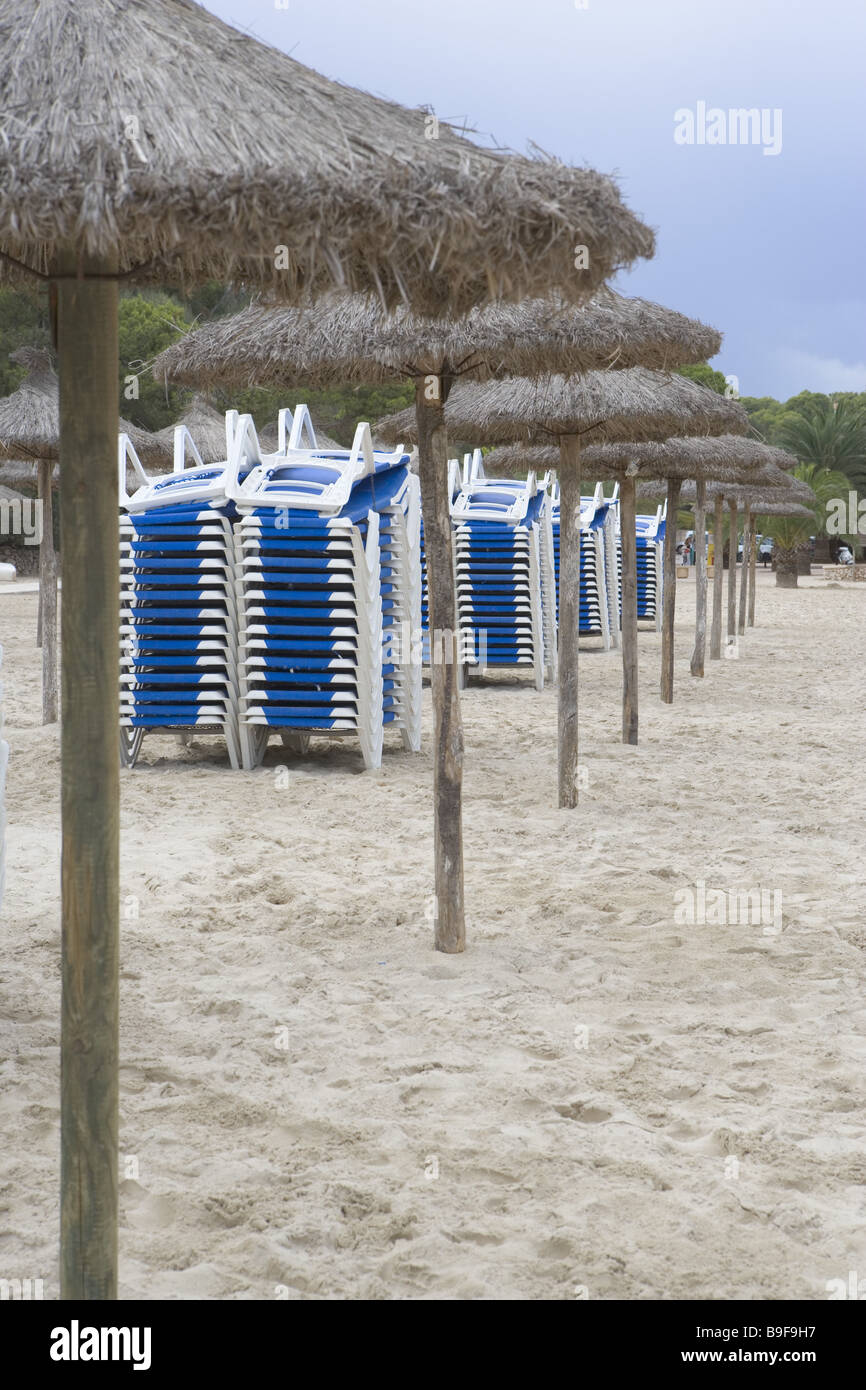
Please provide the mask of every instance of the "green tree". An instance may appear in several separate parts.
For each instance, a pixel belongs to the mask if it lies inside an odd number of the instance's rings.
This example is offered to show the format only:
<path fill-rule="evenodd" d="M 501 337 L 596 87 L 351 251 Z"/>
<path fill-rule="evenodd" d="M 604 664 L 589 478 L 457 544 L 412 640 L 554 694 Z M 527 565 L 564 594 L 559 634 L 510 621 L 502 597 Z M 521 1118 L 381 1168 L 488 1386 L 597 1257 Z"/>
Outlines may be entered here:
<path fill-rule="evenodd" d="M 287 407 L 293 410 L 297 404 L 307 404 L 316 427 L 345 447 L 351 446 L 357 423 L 363 419 L 373 426 L 379 417 L 407 408 L 414 399 L 412 383 L 396 382 L 392 384 L 369 387 L 336 386 L 322 390 L 314 390 L 303 386 L 285 389 L 272 387 L 216 390 L 213 394 L 214 403 L 221 409 L 236 408 L 242 413 L 251 414 L 259 431 L 275 424 L 278 410 Z"/>
<path fill-rule="evenodd" d="M 166 388 L 152 378 L 150 367 L 158 353 L 176 341 L 179 335 L 189 327 L 186 311 L 176 299 L 158 290 L 124 295 L 119 303 L 119 397 L 120 413 L 142 428 L 156 430 L 175 422 L 190 394 L 175 388 Z"/>
<path fill-rule="evenodd" d="M 741 397 L 740 402 L 749 416 L 750 422 L 760 437 L 768 444 L 776 444 L 779 427 L 785 413 L 785 407 L 783 403 L 771 397 L 756 398 L 752 397 Z"/>
<path fill-rule="evenodd" d="M 801 462 L 819 469 L 836 470 L 843 474 L 853 487 L 866 486 L 866 409 L 848 400 L 835 400 L 810 393 L 802 393 L 787 405 L 796 404 L 795 409 L 787 411 L 779 426 L 779 439 Z"/>
<path fill-rule="evenodd" d="M 770 536 L 774 538 L 774 558 L 777 586 L 782 587 L 797 587 L 799 559 L 809 547 L 812 535 L 827 535 L 828 505 L 832 500 L 846 495 L 848 484 L 847 476 L 839 471 L 812 464 L 805 464 L 794 470 L 794 476 L 807 483 L 815 494 L 815 502 L 811 508 L 812 516 L 761 516 L 757 518 L 756 526 L 761 535 Z"/>
<path fill-rule="evenodd" d="M 677 369 L 680 374 L 724 396 L 728 389 L 725 376 L 721 371 L 711 368 L 708 363 L 686 365 Z"/>
<path fill-rule="evenodd" d="M 9 361 L 9 354 L 20 346 L 48 346 L 50 339 L 47 297 L 42 289 L 28 287 L 22 288 L 0 287 L 0 395 L 8 395 L 15 391 L 24 375 L 24 369 Z"/>

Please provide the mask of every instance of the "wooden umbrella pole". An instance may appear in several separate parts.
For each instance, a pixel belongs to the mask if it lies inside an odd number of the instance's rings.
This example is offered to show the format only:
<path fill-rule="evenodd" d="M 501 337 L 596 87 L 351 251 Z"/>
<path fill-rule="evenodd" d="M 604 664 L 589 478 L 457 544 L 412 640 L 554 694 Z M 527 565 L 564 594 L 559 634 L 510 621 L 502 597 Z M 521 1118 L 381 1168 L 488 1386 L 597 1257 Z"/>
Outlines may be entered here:
<path fill-rule="evenodd" d="M 727 602 L 727 636 L 729 640 L 736 638 L 736 581 L 738 537 L 738 509 L 737 504 L 735 500 L 729 502 L 729 560 Z"/>
<path fill-rule="evenodd" d="M 740 578 L 738 629 L 739 635 L 744 635 L 746 627 L 748 578 L 750 557 L 752 521 L 750 504 L 746 503 L 744 511 L 744 518 L 743 559 Z"/>
<path fill-rule="evenodd" d="M 623 669 L 622 738 L 624 743 L 634 745 L 638 744 L 639 724 L 638 680 L 638 619 L 636 553 L 636 485 L 634 477 L 626 475 L 621 481 L 620 492 L 622 603 L 621 636 Z"/>
<path fill-rule="evenodd" d="M 669 477 L 667 485 L 667 512 L 663 558 L 664 570 L 663 595 L 662 646 L 660 692 L 662 702 L 673 703 L 674 667 L 674 636 L 676 593 L 676 546 L 677 516 L 682 480 Z"/>
<path fill-rule="evenodd" d="M 580 449 L 578 436 L 563 436 L 560 441 L 560 545 L 558 731 L 558 803 L 560 808 L 574 808 L 578 803 L 579 736 L 578 731 L 578 672 L 580 605 Z"/>
<path fill-rule="evenodd" d="M 756 529 L 753 516 L 753 522 L 750 533 L 749 562 L 748 625 L 752 628 L 755 624 L 755 598 L 757 550 Z"/>
<path fill-rule="evenodd" d="M 456 601 L 444 407 L 450 385 L 448 376 L 416 378 L 415 402 L 419 445 L 419 461 L 427 574 L 431 662 L 430 671 L 434 726 L 434 947 L 441 952 L 458 953 L 465 949 L 464 883 L 462 828 L 462 778 L 464 747 L 459 695 L 459 660 Z"/>
<path fill-rule="evenodd" d="M 42 559 L 40 554 L 40 577 L 37 610 L 37 622 L 36 645 L 38 649 L 42 647 L 43 619 L 43 602 L 42 567 Z M 38 496 L 40 504 L 42 499 L 41 484 L 41 477 L 40 475 Z"/>
<path fill-rule="evenodd" d="M 698 478 L 696 482 L 695 525 L 696 567 L 696 628 L 695 645 L 690 666 L 692 676 L 703 677 L 705 673 L 706 625 L 707 605 L 707 550 L 705 541 L 706 521 L 706 482 L 704 478 Z"/>
<path fill-rule="evenodd" d="M 67 278 L 56 280 L 60 390 L 61 524 L 64 587 L 61 744 L 62 880 L 61 1125 L 61 1298 L 67 1300 L 109 1300 L 117 1297 L 118 1047 L 119 638 L 118 634 L 119 584 L 117 458 L 117 376 L 118 328 L 116 262 L 66 255 L 57 267 Z M 107 278 L 85 278 L 90 272 Z"/>
<path fill-rule="evenodd" d="M 722 495 L 716 495 L 714 507 L 714 531 L 713 535 L 714 557 L 713 590 L 713 607 L 710 646 L 710 659 L 721 659 L 721 643 L 723 592 L 723 517 L 724 504 Z"/>
<path fill-rule="evenodd" d="M 40 604 L 42 659 L 42 725 L 56 723 L 58 716 L 57 592 L 57 561 L 54 542 L 53 501 L 53 462 L 42 461 L 38 465 L 39 479 L 40 520 L 42 531 L 40 545 Z"/>

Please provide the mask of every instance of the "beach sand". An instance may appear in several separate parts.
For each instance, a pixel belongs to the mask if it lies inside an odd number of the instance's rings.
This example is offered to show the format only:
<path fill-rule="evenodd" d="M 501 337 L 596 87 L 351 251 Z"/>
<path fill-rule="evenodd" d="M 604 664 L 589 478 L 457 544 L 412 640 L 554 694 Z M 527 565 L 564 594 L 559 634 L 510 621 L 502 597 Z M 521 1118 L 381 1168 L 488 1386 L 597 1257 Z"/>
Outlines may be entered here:
<path fill-rule="evenodd" d="M 827 1280 L 866 1277 L 866 921 L 864 917 L 866 588 L 807 581 L 788 593 L 759 573 L 758 626 L 743 640 L 739 659 L 708 662 L 704 681 L 689 677 L 695 580 L 679 581 L 675 705 L 658 701 L 659 636 L 641 633 L 641 746 L 620 744 L 621 658 L 588 642 L 581 661 L 581 750 L 588 783 L 576 812 L 555 809 L 556 693 L 507 678 L 466 691 L 465 839 L 468 951 L 457 958 L 432 951 L 430 691 L 426 691 L 423 753 L 409 755 L 389 736 L 381 775 L 364 773 L 356 744 L 318 741 L 303 759 L 272 742 L 263 768 L 232 774 L 218 739 L 147 738 L 137 770 L 122 773 L 121 1296 L 152 1298 L 504 1298 L 827 1299 Z M 59 730 L 41 728 L 35 594 L 0 595 L 8 772 L 8 865 L 0 971 L 0 1277 L 44 1279 L 45 1298 L 58 1297 L 59 1075 Z M 701 881 L 711 890 L 758 890 L 781 895 L 781 933 L 771 923 L 683 924 L 678 907 Z"/>

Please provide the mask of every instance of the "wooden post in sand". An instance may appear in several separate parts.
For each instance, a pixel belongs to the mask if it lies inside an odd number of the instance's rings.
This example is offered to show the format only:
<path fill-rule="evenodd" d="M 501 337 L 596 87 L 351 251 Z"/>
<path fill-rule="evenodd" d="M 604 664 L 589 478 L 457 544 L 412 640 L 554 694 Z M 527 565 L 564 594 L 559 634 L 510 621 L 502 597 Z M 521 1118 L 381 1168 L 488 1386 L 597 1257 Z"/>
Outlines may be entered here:
<path fill-rule="evenodd" d="M 452 378 L 444 373 L 438 377 L 416 378 L 415 403 L 419 445 L 419 469 L 425 530 L 425 549 L 428 579 L 431 689 L 434 723 L 434 801 L 435 949 L 448 953 L 461 953 L 465 948 L 464 882 L 462 826 L 462 778 L 464 746 L 460 704 L 455 580 L 444 408 Z"/>
<path fill-rule="evenodd" d="M 42 651 L 42 725 L 58 722 L 57 593 L 57 560 L 54 541 L 53 502 L 53 462 L 40 461 L 38 465 L 39 499 L 41 506 L 40 577 L 40 632 Z"/>
<path fill-rule="evenodd" d="M 714 507 L 714 540 L 713 608 L 710 647 L 710 659 L 721 659 L 721 642 L 723 595 L 723 515 L 724 503 L 722 495 L 716 495 Z"/>
<path fill-rule="evenodd" d="M 577 436 L 563 436 L 560 441 L 560 555 L 558 729 L 558 802 L 560 808 L 573 809 L 578 803 L 578 774 L 579 752 L 578 725 L 578 667 L 580 604 L 580 486 L 580 448 Z"/>
<path fill-rule="evenodd" d="M 696 480 L 695 527 L 696 565 L 696 628 L 695 645 L 690 667 L 691 674 L 696 677 L 704 677 L 706 637 L 707 589 L 707 549 L 705 540 L 706 522 L 706 482 L 703 477 Z"/>
<path fill-rule="evenodd" d="M 622 724 L 622 742 L 636 746 L 638 742 L 639 721 L 638 704 L 638 628 L 637 605 L 636 538 L 636 485 L 634 477 L 626 475 L 621 481 L 620 506 L 622 597 L 621 636 L 623 673 Z"/>
<path fill-rule="evenodd" d="M 56 266 L 59 383 L 62 557 L 64 579 L 61 742 L 62 882 L 62 944 L 60 1074 L 61 1204 L 60 1299 L 111 1301 L 117 1297 L 119 892 L 119 652 L 118 629 L 119 583 L 117 433 L 118 290 L 116 260 L 86 256 L 74 247 Z"/>
<path fill-rule="evenodd" d="M 660 691 L 661 700 L 669 704 L 673 702 L 674 668 L 674 636 L 676 593 L 676 540 L 678 507 L 681 488 L 681 479 L 669 478 L 667 484 L 667 511 L 663 563 L 664 569 L 661 672 Z"/>
<path fill-rule="evenodd" d="M 750 561 L 752 521 L 750 504 L 746 502 L 744 513 L 744 525 L 743 558 L 740 581 L 738 633 L 744 636 L 746 625 L 748 577 Z"/>
<path fill-rule="evenodd" d="M 737 500 L 729 500 L 729 563 L 727 597 L 727 636 L 728 644 L 735 643 L 736 639 L 736 586 L 737 564 L 738 534 L 738 509 Z"/>
<path fill-rule="evenodd" d="M 750 534 L 749 561 L 748 626 L 753 627 L 755 623 L 755 598 L 756 576 L 757 546 L 756 530 L 753 517 L 753 522 Z"/>

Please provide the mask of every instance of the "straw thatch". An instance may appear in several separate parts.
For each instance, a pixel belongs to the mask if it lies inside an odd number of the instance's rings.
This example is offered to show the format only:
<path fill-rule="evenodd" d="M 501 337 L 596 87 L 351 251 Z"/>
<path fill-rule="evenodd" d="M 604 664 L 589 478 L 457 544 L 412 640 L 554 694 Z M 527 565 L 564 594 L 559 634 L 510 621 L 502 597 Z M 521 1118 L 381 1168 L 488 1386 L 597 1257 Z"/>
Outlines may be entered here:
<path fill-rule="evenodd" d="M 753 516 L 757 517 L 788 516 L 798 518 L 808 518 L 814 522 L 814 512 L 810 507 L 796 502 L 768 501 L 763 497 L 758 497 L 750 503 Z"/>
<path fill-rule="evenodd" d="M 0 399 L 0 459 L 19 462 L 27 460 L 50 462 L 59 460 L 59 384 L 47 348 L 21 347 L 11 354 L 9 359 L 27 368 L 27 374 L 15 392 Z M 155 436 L 120 418 L 118 430 L 128 434 L 143 461 L 156 460 L 162 456 L 162 448 L 154 443 Z"/>
<path fill-rule="evenodd" d="M 44 271 L 65 241 L 100 255 L 117 250 L 121 268 L 160 282 L 178 272 L 272 283 L 284 298 L 328 284 L 375 290 L 391 304 L 404 299 L 429 310 L 464 309 L 491 296 L 517 297 L 556 285 L 579 303 L 619 267 L 654 253 L 654 234 L 625 207 L 613 181 L 593 171 L 480 147 L 427 116 L 328 79 L 185 0 L 0 0 L 0 100 L 4 113 L 4 137 L 0 151 L 0 246 L 7 254 Z M 588 269 L 575 269 L 575 245 L 588 248 Z M 277 266 L 274 243 L 288 246 L 288 268 Z"/>
<path fill-rule="evenodd" d="M 276 308 L 259 302 L 237 315 L 216 321 L 186 336 L 155 359 L 154 373 L 157 378 L 194 386 L 274 384 L 287 387 L 300 383 L 316 389 L 332 384 L 381 384 L 400 376 L 438 374 L 445 364 L 483 380 L 507 374 L 534 375 L 547 371 L 584 372 L 594 369 L 643 365 L 662 369 L 706 359 L 720 351 L 721 334 L 693 319 L 645 300 L 624 298 L 606 288 L 580 309 L 553 298 L 529 300 L 517 305 L 498 303 L 477 308 L 461 320 L 435 320 L 401 309 L 388 316 L 374 299 L 359 295 L 334 297 L 309 309 Z"/>
<path fill-rule="evenodd" d="M 226 441 L 225 414 L 217 410 L 200 394 L 196 394 L 182 413 L 176 423 L 156 432 L 153 437 L 154 444 L 162 449 L 168 462 L 173 458 L 174 435 L 177 425 L 184 425 L 190 432 L 204 464 L 209 464 L 224 461 L 226 457 Z"/>
<path fill-rule="evenodd" d="M 262 452 L 272 453 L 277 451 L 279 439 L 277 423 L 272 423 L 257 433 Z M 313 426 L 318 448 L 328 450 L 343 450 L 346 446 L 342 445 L 324 432 L 313 422 Z M 374 440 L 374 448 L 379 448 L 378 444 Z"/>
<path fill-rule="evenodd" d="M 727 502 L 736 502 L 740 511 L 747 505 L 754 511 L 762 500 L 772 503 L 790 502 L 812 507 L 818 502 L 813 491 L 805 482 L 782 471 L 769 467 L 762 470 L 746 484 L 736 480 L 708 481 L 706 488 L 707 501 L 713 500 L 719 495 Z M 663 496 L 664 488 L 648 481 L 638 485 L 638 496 L 645 499 Z M 691 505 L 696 499 L 696 488 L 694 482 L 685 482 L 680 493 L 680 499 L 683 505 Z"/>
<path fill-rule="evenodd" d="M 604 480 L 618 480 L 626 474 L 654 478 L 679 477 L 686 479 L 701 477 L 732 482 L 770 482 L 797 466 L 797 460 L 790 454 L 751 438 L 731 435 L 722 435 L 713 438 L 697 437 L 672 438 L 662 442 L 599 444 L 589 446 L 582 451 L 582 465 L 586 475 Z M 485 456 L 485 467 L 489 474 L 517 474 L 533 470 L 540 473 L 559 466 L 560 454 L 557 445 L 530 445 L 514 444 L 495 448 Z"/>
<path fill-rule="evenodd" d="M 483 385 L 467 384 L 456 387 L 445 406 L 445 416 L 450 438 L 483 444 L 525 442 L 536 443 L 569 436 L 579 436 L 582 445 L 622 440 L 636 441 L 661 440 L 680 434 L 697 435 L 744 434 L 750 428 L 744 407 L 685 377 L 660 373 L 639 367 L 618 371 L 597 371 L 575 379 L 557 375 L 534 381 L 523 378 L 511 378 Z M 415 440 L 414 412 L 407 410 L 378 421 L 377 429 L 387 441 Z"/>

